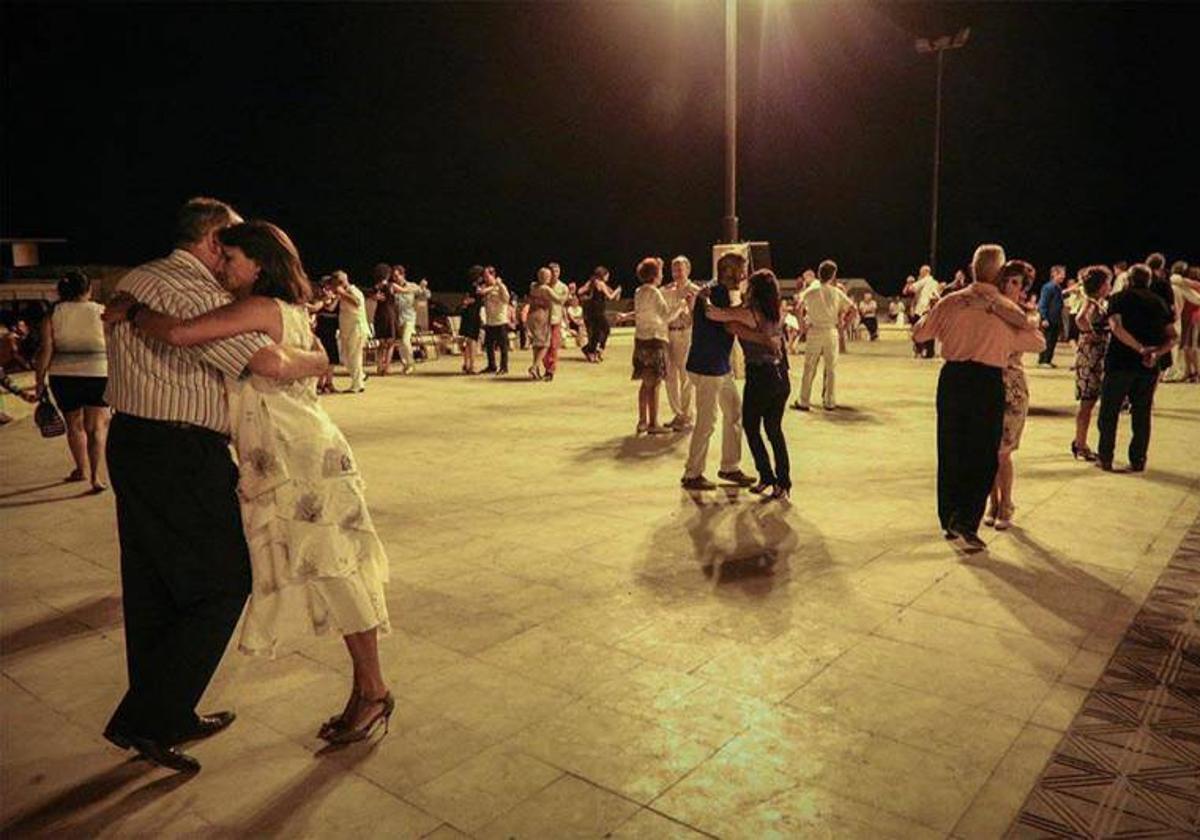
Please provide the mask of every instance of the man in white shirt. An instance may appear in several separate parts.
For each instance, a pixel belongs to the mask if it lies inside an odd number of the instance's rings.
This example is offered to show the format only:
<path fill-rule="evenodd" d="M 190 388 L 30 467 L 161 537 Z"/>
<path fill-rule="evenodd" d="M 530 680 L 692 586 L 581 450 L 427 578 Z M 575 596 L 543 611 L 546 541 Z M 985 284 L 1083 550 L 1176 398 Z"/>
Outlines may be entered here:
<path fill-rule="evenodd" d="M 509 342 L 508 336 L 509 322 L 509 303 L 511 295 L 503 282 L 497 275 L 494 267 L 488 266 L 484 271 L 480 294 L 483 299 L 484 311 L 485 348 L 487 355 L 487 366 L 483 372 L 504 375 L 508 373 L 508 364 Z M 500 366 L 496 366 L 496 349 L 500 350 Z"/>
<path fill-rule="evenodd" d="M 691 344 L 692 323 L 691 304 L 700 287 L 690 280 L 691 263 L 687 257 L 681 255 L 674 258 L 671 263 L 672 285 L 662 288 L 662 293 L 672 311 L 678 310 L 685 301 L 689 302 L 668 325 L 668 344 L 666 389 L 669 405 L 674 414 L 670 426 L 679 431 L 691 429 L 693 422 L 693 410 L 694 388 L 686 369 L 687 359 Z"/>
<path fill-rule="evenodd" d="M 551 262 L 548 266 L 551 272 L 551 282 L 545 289 L 550 302 L 549 322 L 551 330 L 550 341 L 543 360 L 545 372 L 543 380 L 552 381 L 557 369 L 558 353 L 562 343 L 562 335 L 565 316 L 564 309 L 566 302 L 573 290 L 561 281 L 561 267 L 555 262 Z"/>
<path fill-rule="evenodd" d="M 836 410 L 835 377 L 839 348 L 839 332 L 855 311 L 854 302 L 833 282 L 837 275 L 837 264 L 831 260 L 824 260 L 818 268 L 819 286 L 806 290 L 800 298 L 800 304 L 809 324 L 805 355 L 805 364 L 800 395 L 792 407 L 802 411 L 810 411 L 810 400 L 813 381 L 818 363 L 824 360 L 822 401 L 826 410 Z"/>
<path fill-rule="evenodd" d="M 339 300 L 338 316 L 339 320 L 339 354 L 350 375 L 351 381 L 346 393 L 362 393 L 365 389 L 365 376 L 363 358 L 364 349 L 369 333 L 365 297 L 359 288 L 351 284 L 346 271 L 338 270 L 332 274 L 333 289 Z"/>
<path fill-rule="evenodd" d="M 915 281 L 906 284 L 904 295 L 912 295 L 913 301 L 911 316 L 914 323 L 930 311 L 941 294 L 941 286 L 933 276 L 930 265 L 922 265 L 919 270 L 918 276 Z M 914 342 L 914 356 L 925 358 L 933 358 L 935 341 L 931 340 L 926 342 Z"/>

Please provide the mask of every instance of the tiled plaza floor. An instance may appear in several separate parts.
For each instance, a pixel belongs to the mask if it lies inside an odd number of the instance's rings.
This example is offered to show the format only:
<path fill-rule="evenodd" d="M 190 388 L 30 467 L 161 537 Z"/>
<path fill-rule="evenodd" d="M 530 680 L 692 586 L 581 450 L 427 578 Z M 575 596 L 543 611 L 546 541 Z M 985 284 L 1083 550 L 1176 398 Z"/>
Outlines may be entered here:
<path fill-rule="evenodd" d="M 567 358 L 555 383 L 459 377 L 457 358 L 430 363 L 410 378 L 371 379 L 365 395 L 329 397 L 327 404 L 357 452 L 393 571 L 388 600 L 397 631 L 383 643 L 385 668 L 399 702 L 389 735 L 375 743 L 321 756 L 314 730 L 345 698 L 348 662 L 339 639 L 323 638 L 272 662 L 228 654 L 201 708 L 238 710 L 234 728 L 191 749 L 205 769 L 191 779 L 153 768 L 108 745 L 98 734 L 125 684 L 113 498 L 84 496 L 57 480 L 70 470 L 65 442 L 40 440 L 28 419 L 0 430 L 0 715 L 0 828 L 6 836 L 522 837 L 997 837 L 1009 830 L 1060 741 L 1200 509 L 1200 388 L 1175 385 L 1159 389 L 1149 472 L 1104 474 L 1069 457 L 1074 392 L 1065 351 L 1061 370 L 1029 370 L 1033 409 L 1018 457 L 1016 528 L 992 539 L 988 553 L 964 558 L 940 538 L 934 514 L 933 395 L 937 363 L 912 360 L 901 338 L 855 345 L 838 372 L 842 411 L 786 417 L 797 484 L 790 507 L 722 491 L 696 499 L 678 489 L 686 437 L 633 438 L 635 389 L 629 381 L 628 339 L 620 336 L 601 367 Z"/>

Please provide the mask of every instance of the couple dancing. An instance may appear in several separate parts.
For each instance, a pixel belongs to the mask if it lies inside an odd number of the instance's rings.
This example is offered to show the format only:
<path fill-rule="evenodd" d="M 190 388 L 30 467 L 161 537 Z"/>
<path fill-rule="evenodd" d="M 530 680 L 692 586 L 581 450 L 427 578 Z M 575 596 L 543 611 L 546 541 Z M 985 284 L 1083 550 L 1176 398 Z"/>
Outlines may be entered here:
<path fill-rule="evenodd" d="M 250 596 L 238 648 L 249 654 L 270 656 L 289 639 L 333 630 L 343 636 L 353 663 L 353 686 L 344 709 L 321 726 L 319 736 L 336 745 L 363 740 L 387 725 L 395 704 L 379 667 L 378 636 L 390 630 L 384 591 L 388 563 L 365 504 L 362 479 L 347 442 L 317 401 L 315 383 L 329 363 L 312 334 L 305 305 L 312 291 L 294 245 L 283 231 L 266 221 L 243 222 L 227 204 L 202 197 L 187 202 L 179 213 L 174 252 L 128 273 L 106 310 L 110 375 L 107 397 L 116 412 L 108 443 L 108 462 L 117 505 L 129 688 L 105 730 L 107 740 L 179 772 L 197 772 L 201 765 L 179 745 L 215 734 L 234 722 L 232 711 L 200 716 L 194 713 Z M 229 456 L 230 437 L 238 454 L 238 467 Z"/>

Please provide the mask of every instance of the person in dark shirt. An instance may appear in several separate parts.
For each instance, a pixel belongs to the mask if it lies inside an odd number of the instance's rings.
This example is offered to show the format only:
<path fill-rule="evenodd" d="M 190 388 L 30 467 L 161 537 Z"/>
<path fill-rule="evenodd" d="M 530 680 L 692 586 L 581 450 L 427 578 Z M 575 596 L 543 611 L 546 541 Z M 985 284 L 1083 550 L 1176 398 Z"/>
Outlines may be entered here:
<path fill-rule="evenodd" d="M 1053 360 L 1055 350 L 1061 331 L 1064 301 L 1062 288 L 1066 277 L 1065 266 L 1056 265 L 1051 268 L 1049 281 L 1043 285 L 1039 296 L 1038 305 L 1043 333 L 1046 343 L 1046 349 L 1039 355 L 1038 364 L 1044 367 L 1055 367 Z"/>
<path fill-rule="evenodd" d="M 1154 393 L 1157 384 L 1159 360 L 1169 353 L 1176 338 L 1170 308 L 1149 288 L 1153 273 L 1146 264 L 1138 264 L 1129 269 L 1129 287 L 1110 299 L 1108 319 L 1112 334 L 1105 360 L 1105 372 L 1101 388 L 1098 424 L 1100 435 L 1096 462 L 1103 469 L 1111 472 L 1120 410 L 1125 398 L 1130 401 L 1133 433 L 1128 452 L 1130 471 L 1139 472 L 1145 469 L 1151 429 L 1151 412 Z"/>
<path fill-rule="evenodd" d="M 1166 305 L 1174 321 L 1174 309 L 1175 303 L 1174 292 L 1168 275 L 1165 270 L 1166 261 L 1164 254 L 1155 252 L 1149 255 L 1145 263 L 1151 272 L 1150 291 L 1161 299 Z M 1158 369 L 1165 372 L 1172 366 L 1172 355 L 1168 353 L 1159 358 Z"/>
<path fill-rule="evenodd" d="M 734 337 L 723 324 L 709 319 L 705 312 L 705 300 L 697 299 L 693 310 L 692 341 L 685 368 L 695 388 L 696 420 L 690 440 L 688 457 L 681 483 L 687 490 L 708 490 L 717 487 L 702 474 L 706 464 L 710 438 L 715 427 L 718 405 L 722 416 L 722 453 L 718 478 L 748 488 L 756 483 L 756 479 L 743 473 L 740 468 L 742 429 L 742 404 L 733 378 L 730 357 Z M 718 281 L 711 289 L 708 299 L 717 307 L 731 306 L 730 290 L 739 287 L 746 277 L 746 258 L 731 252 L 722 256 L 717 263 Z"/>

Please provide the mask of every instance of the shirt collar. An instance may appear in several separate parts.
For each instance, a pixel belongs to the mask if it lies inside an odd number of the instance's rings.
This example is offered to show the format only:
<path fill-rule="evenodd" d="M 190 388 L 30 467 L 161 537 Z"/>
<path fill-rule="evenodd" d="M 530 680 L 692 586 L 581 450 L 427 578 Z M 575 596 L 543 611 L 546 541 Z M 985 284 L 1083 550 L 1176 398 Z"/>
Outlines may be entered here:
<path fill-rule="evenodd" d="M 217 280 L 210 270 L 192 253 L 184 249 L 177 248 L 171 253 L 171 258 L 176 259 L 180 259 L 191 264 L 204 278 L 208 282 L 224 291 L 227 291 Z"/>

